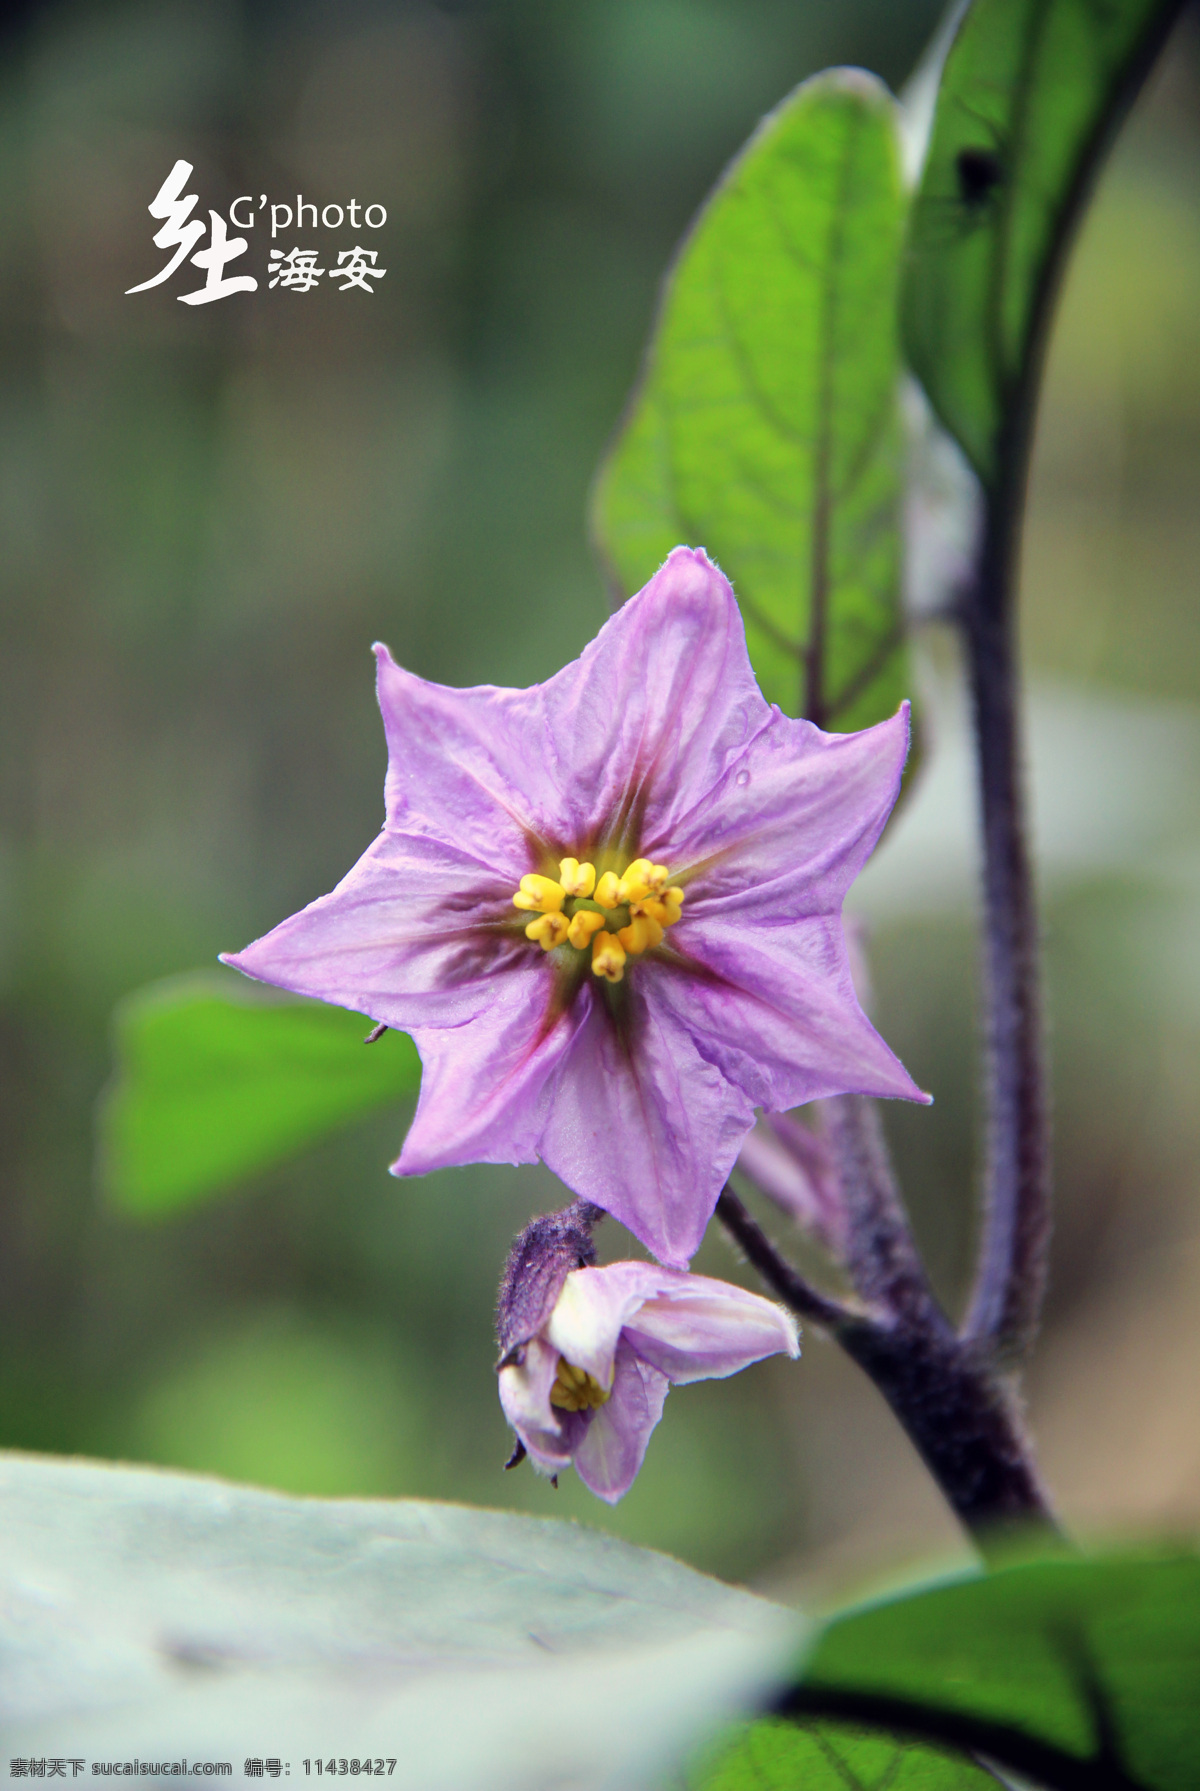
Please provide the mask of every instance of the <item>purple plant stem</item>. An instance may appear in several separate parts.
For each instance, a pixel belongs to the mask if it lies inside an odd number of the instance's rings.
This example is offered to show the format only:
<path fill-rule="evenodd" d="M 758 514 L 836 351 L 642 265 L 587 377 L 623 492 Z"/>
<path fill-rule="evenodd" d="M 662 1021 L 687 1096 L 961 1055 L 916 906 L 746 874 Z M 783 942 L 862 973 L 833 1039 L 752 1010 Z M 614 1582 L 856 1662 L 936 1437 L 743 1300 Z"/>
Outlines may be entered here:
<path fill-rule="evenodd" d="M 817 1324 L 837 1336 L 841 1326 L 853 1316 L 851 1309 L 813 1287 L 781 1253 L 747 1210 L 729 1184 L 717 1200 L 716 1215 L 743 1254 L 776 1296 L 803 1321 Z"/>
<path fill-rule="evenodd" d="M 935 1330 L 945 1322 L 925 1273 L 894 1176 L 877 1106 L 864 1097 L 850 1095 L 833 1098 L 823 1104 L 825 1128 L 836 1164 L 847 1221 L 846 1264 L 855 1287 L 869 1307 L 893 1316 L 911 1329 Z"/>
<path fill-rule="evenodd" d="M 997 444 L 996 477 L 988 492 L 976 572 L 958 607 L 973 697 L 983 849 L 983 942 L 988 1133 L 980 1259 L 963 1335 L 988 1346 L 999 1359 L 1016 1364 L 1027 1353 L 1037 1330 L 1046 1287 L 1051 1222 L 1049 1142 L 1041 1031 L 1038 933 L 1022 774 L 1015 616 L 1021 533 L 1037 400 L 1054 307 L 1070 247 L 1103 159 L 1182 9 L 1181 0 L 1163 0 L 1127 63 L 1122 82 L 1083 150 L 1061 212 L 1056 239 L 1034 293 L 1026 354 L 1007 395 L 1004 421 Z"/>
<path fill-rule="evenodd" d="M 1104 154 L 1180 10 L 1179 0 L 1164 0 L 1127 67 L 1121 89 L 1084 150 L 1034 300 L 1028 351 L 1009 392 L 976 566 L 957 608 L 967 655 L 974 710 L 983 852 L 983 928 L 987 1133 L 981 1249 L 975 1285 L 963 1329 L 956 1334 L 929 1287 L 891 1171 L 877 1117 L 867 1101 L 848 1096 L 829 1103 L 830 1129 L 849 1221 L 846 1265 L 865 1306 L 858 1311 L 815 1290 L 790 1265 L 727 1187 L 716 1213 L 775 1294 L 802 1318 L 828 1329 L 883 1393 L 958 1516 L 987 1552 L 996 1533 L 1031 1524 L 1054 1530 L 1011 1376 L 1036 1334 L 1046 1287 L 1050 1232 L 1049 1142 L 1041 1027 L 1038 932 L 1022 775 L 1015 618 L 1016 578 L 1035 408 L 1053 304 L 1073 232 Z"/>
<path fill-rule="evenodd" d="M 1037 1329 L 1046 1283 L 1051 1222 L 1048 1126 L 1041 1030 L 1038 924 L 1027 835 L 1018 716 L 1012 590 L 1017 552 L 1016 493 L 1009 502 L 1002 494 L 991 503 L 983 540 L 981 575 L 963 616 L 974 708 L 983 853 L 983 932 L 987 1113 L 983 1227 L 977 1276 L 965 1325 L 965 1336 L 989 1343 L 1004 1360 L 1017 1361 L 1027 1353 Z"/>
<path fill-rule="evenodd" d="M 728 1186 L 718 1201 L 717 1216 L 772 1292 L 802 1319 L 829 1331 L 881 1391 L 961 1522 L 987 1556 L 1013 1529 L 1056 1528 L 1011 1387 L 996 1373 L 986 1355 L 958 1337 L 923 1284 L 908 1312 L 870 1311 L 838 1302 L 811 1286 L 783 1256 Z"/>

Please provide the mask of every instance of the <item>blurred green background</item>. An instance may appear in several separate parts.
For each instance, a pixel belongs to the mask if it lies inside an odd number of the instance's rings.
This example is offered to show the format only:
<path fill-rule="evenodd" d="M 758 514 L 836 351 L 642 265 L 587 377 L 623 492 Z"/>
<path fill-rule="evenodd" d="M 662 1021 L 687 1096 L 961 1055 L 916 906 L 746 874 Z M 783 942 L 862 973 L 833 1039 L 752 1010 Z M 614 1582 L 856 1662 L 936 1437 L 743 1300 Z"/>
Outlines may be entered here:
<path fill-rule="evenodd" d="M 492 1377 L 493 1287 L 511 1234 L 563 1195 L 545 1171 L 473 1168 L 400 1184 L 386 1175 L 407 1117 L 378 1118 L 220 1202 L 148 1225 L 107 1210 L 93 1182 L 93 1107 L 109 1073 L 112 1005 L 147 979 L 212 963 L 334 884 L 378 829 L 384 759 L 368 647 L 377 636 L 419 674 L 454 683 L 525 683 L 550 674 L 596 631 L 605 602 L 582 530 L 587 485 L 634 377 L 663 267 L 702 195 L 767 106 L 821 65 L 859 61 L 900 84 L 938 16 L 926 0 L 517 0 L 493 4 L 232 4 L 40 5 L 7 23 L 0 98 L 0 1445 L 153 1460 L 306 1492 L 437 1496 L 578 1516 L 728 1575 L 815 1594 L 879 1562 L 956 1545 L 953 1523 L 869 1385 L 817 1338 L 801 1360 L 674 1394 L 634 1492 L 612 1513 L 580 1490 L 500 1471 L 509 1444 Z M 1200 1273 L 1196 1090 L 1200 1059 L 1200 505 L 1200 202 L 1197 181 L 1200 32 L 1190 11 L 1111 162 L 1073 265 L 1051 359 L 1026 557 L 1025 629 L 1047 923 L 1060 1211 L 1051 1306 L 1031 1392 L 1048 1473 L 1069 1519 L 1099 1527 L 1192 1526 L 1200 1515 Z M 969 816 L 949 643 L 927 635 L 933 768 L 860 904 L 871 925 L 878 1023 L 938 1104 L 888 1115 L 908 1194 L 946 1299 L 961 1300 L 973 1226 L 975 1087 Z M 176 158 L 192 161 L 203 208 L 245 192 L 386 205 L 377 293 L 266 291 L 267 230 L 230 273 L 257 272 L 261 290 L 197 309 L 176 303 L 182 280 L 127 298 L 163 261 L 146 208 Z M 348 230 L 287 234 L 328 256 L 357 240 Z M 742 1274 L 716 1235 L 696 1267 Z"/>

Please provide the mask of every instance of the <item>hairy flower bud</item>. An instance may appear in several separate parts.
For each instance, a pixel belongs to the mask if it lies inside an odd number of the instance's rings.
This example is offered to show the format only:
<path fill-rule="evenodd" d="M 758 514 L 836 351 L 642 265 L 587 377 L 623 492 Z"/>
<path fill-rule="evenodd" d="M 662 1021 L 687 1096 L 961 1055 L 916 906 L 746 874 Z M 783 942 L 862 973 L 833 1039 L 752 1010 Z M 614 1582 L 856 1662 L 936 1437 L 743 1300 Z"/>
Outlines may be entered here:
<path fill-rule="evenodd" d="M 604 1216 L 601 1209 L 584 1201 L 576 1201 L 563 1210 L 535 1217 L 515 1239 L 504 1269 L 497 1298 L 496 1327 L 501 1369 L 510 1362 L 520 1364 L 525 1346 L 546 1323 L 557 1302 L 568 1273 L 596 1262 L 591 1228 Z"/>

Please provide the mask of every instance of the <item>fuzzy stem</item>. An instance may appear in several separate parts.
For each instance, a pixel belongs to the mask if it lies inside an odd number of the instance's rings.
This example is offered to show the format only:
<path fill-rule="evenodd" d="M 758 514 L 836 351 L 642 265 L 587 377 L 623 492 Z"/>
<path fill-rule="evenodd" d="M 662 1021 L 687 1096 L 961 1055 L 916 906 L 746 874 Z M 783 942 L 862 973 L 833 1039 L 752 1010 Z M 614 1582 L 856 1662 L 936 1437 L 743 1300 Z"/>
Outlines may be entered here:
<path fill-rule="evenodd" d="M 927 1288 L 922 1273 L 915 1286 L 906 1270 L 886 1283 L 902 1295 L 901 1307 L 870 1312 L 845 1305 L 814 1289 L 783 1256 L 728 1186 L 717 1203 L 717 1216 L 773 1293 L 802 1320 L 818 1325 L 834 1337 L 881 1391 L 950 1504 L 986 1556 L 999 1538 L 1016 1528 L 1055 1527 L 1012 1392 L 973 1345 L 957 1337 Z"/>
<path fill-rule="evenodd" d="M 847 1215 L 846 1263 L 856 1289 L 869 1305 L 915 1328 L 930 1328 L 942 1320 L 916 1246 L 894 1175 L 876 1104 L 862 1096 L 848 1095 L 829 1099 L 823 1105 L 825 1131 L 837 1163 L 842 1201 Z"/>
<path fill-rule="evenodd" d="M 716 1215 L 748 1260 L 779 1299 L 803 1321 L 816 1323 L 836 1336 L 841 1324 L 852 1316 L 849 1309 L 815 1289 L 778 1250 L 728 1183 L 717 1201 Z"/>
<path fill-rule="evenodd" d="M 964 1334 L 1014 1363 L 1027 1352 L 1037 1329 L 1046 1285 L 1050 1222 L 1049 1147 L 1041 1036 L 1037 925 L 1022 782 L 1015 616 L 1021 527 L 1038 393 L 1054 305 L 1073 236 L 1105 154 L 1157 57 L 1182 7 L 1182 0 L 1162 0 L 1128 62 L 1120 85 L 1082 153 L 1058 220 L 1056 238 L 1033 295 L 1025 354 L 1007 392 L 975 572 L 959 607 L 974 707 L 983 845 L 983 937 L 988 1137 L 980 1260 Z"/>
<path fill-rule="evenodd" d="M 981 576 L 964 620 L 974 706 L 983 848 L 983 949 L 986 1047 L 987 1149 L 980 1261 L 965 1328 L 967 1336 L 988 1341 L 1008 1360 L 1025 1354 L 1036 1331 L 1045 1289 L 1050 1228 L 1049 1151 L 1041 1033 L 1037 922 L 1021 772 L 1012 595 L 1017 547 L 1017 492 L 1007 501 L 998 498 L 989 506 Z"/>
<path fill-rule="evenodd" d="M 1055 1519 L 1039 1479 L 1031 1445 L 1011 1389 L 973 1349 L 955 1336 L 947 1323 L 937 1330 L 886 1327 L 869 1319 L 843 1325 L 836 1334 L 840 1343 L 882 1393 L 956 1514 L 986 1557 L 1013 1530 L 1056 1529 Z"/>
<path fill-rule="evenodd" d="M 1024 356 L 1008 390 L 974 574 L 958 605 L 973 696 L 983 848 L 983 939 L 986 1063 L 987 1148 L 981 1246 L 976 1281 L 963 1331 L 956 1335 L 929 1288 L 891 1172 L 877 1116 L 861 1097 L 842 1097 L 827 1106 L 848 1221 L 846 1265 L 868 1309 L 857 1311 L 814 1290 L 780 1254 L 727 1187 L 716 1212 L 773 1292 L 801 1318 L 827 1328 L 882 1392 L 961 1521 L 987 1552 L 997 1532 L 1032 1525 L 1055 1529 L 1012 1385 L 1003 1370 L 1021 1359 L 1035 1335 L 1045 1291 L 1050 1227 L 1048 1127 L 1041 1034 L 1037 921 L 1021 769 L 1015 612 L 1020 536 L 1037 395 L 1053 303 L 1074 228 L 1105 150 L 1164 42 L 1182 0 L 1163 0 L 1124 70 L 1122 86 L 1085 147 L 1058 220 L 1057 239 L 1038 280 Z"/>

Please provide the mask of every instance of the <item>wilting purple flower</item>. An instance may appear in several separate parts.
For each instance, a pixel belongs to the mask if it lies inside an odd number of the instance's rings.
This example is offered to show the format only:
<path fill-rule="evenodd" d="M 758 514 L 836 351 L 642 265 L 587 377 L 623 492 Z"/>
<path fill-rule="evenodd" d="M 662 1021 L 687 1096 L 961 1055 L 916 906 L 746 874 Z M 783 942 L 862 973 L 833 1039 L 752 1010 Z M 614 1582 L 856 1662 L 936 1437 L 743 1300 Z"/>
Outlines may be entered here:
<path fill-rule="evenodd" d="M 403 670 L 378 646 L 378 689 L 389 749 L 384 830 L 337 888 L 226 962 L 264 981 L 356 1009 L 415 1037 L 424 1064 L 419 1106 L 394 1172 L 408 1175 L 466 1162 L 545 1162 L 571 1188 L 619 1218 L 664 1262 L 683 1266 L 694 1253 L 757 1105 L 776 1111 L 839 1092 L 925 1098 L 862 1013 L 851 982 L 840 907 L 894 803 L 908 746 L 907 711 L 858 735 L 832 736 L 765 703 L 748 661 L 741 619 L 729 584 L 702 552 L 680 548 L 570 666 L 529 690 L 439 687 Z"/>
<path fill-rule="evenodd" d="M 765 1194 L 836 1258 L 845 1256 L 848 1220 L 834 1158 L 824 1137 L 785 1114 L 770 1115 L 753 1128 L 743 1142 L 736 1166 Z"/>
<path fill-rule="evenodd" d="M 781 1306 L 727 1283 L 642 1262 L 626 1261 L 600 1268 L 585 1267 L 568 1273 L 554 1307 L 538 1332 L 505 1360 L 499 1371 L 500 1399 L 506 1415 L 536 1467 L 553 1476 L 572 1463 L 587 1487 L 613 1504 L 627 1492 L 641 1465 L 650 1434 L 659 1421 L 669 1387 L 702 1379 L 724 1378 L 774 1353 L 799 1354 L 796 1322 Z"/>

